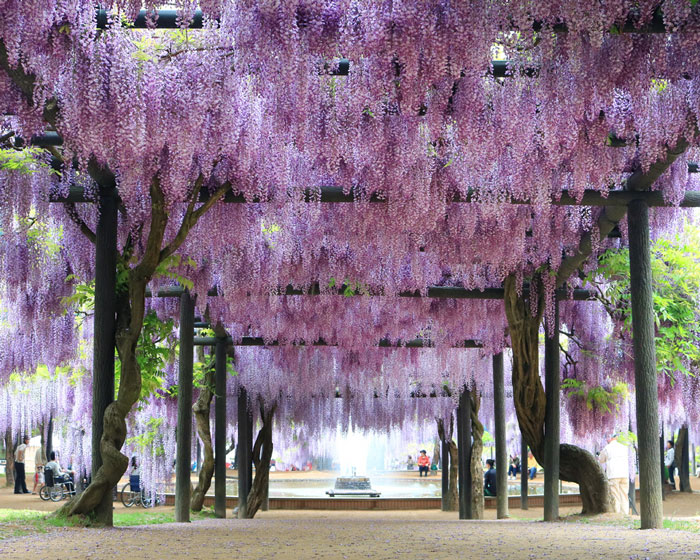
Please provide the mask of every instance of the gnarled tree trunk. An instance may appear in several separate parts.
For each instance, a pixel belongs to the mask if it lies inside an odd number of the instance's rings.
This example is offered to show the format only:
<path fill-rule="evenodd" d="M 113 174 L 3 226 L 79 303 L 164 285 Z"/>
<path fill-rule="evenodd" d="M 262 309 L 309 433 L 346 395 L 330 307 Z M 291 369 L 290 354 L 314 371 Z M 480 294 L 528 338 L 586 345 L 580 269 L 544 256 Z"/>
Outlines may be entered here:
<path fill-rule="evenodd" d="M 447 511 L 458 511 L 458 449 L 456 443 L 452 440 L 453 426 L 453 415 L 450 418 L 450 429 L 448 434 L 446 432 L 443 419 L 437 419 L 438 434 L 441 441 L 446 442 L 449 450 L 449 470 L 448 491 L 446 497 L 446 507 Z"/>
<path fill-rule="evenodd" d="M 255 477 L 247 499 L 246 518 L 253 518 L 262 505 L 266 498 L 269 481 L 270 465 L 273 450 L 272 433 L 272 428 L 274 413 L 276 409 L 276 403 L 272 404 L 267 412 L 261 402 L 260 409 L 262 425 L 253 447 L 252 456 L 255 467 Z"/>
<path fill-rule="evenodd" d="M 193 406 L 193 411 L 196 423 L 197 433 L 202 443 L 203 449 L 203 459 L 200 469 L 197 486 L 193 490 L 190 507 L 192 511 L 201 511 L 206 494 L 211 486 L 211 482 L 214 471 L 214 451 L 210 427 L 211 403 L 214 395 L 215 381 L 215 362 L 213 358 L 207 365 L 205 374 L 198 398 Z M 227 333 L 221 324 L 217 323 L 213 328 L 216 337 L 226 337 Z M 226 349 L 228 355 L 235 359 L 233 346 L 228 345 Z"/>
<path fill-rule="evenodd" d="M 202 511 L 204 498 L 211 485 L 211 481 L 214 470 L 214 454 L 210 428 L 210 416 L 211 404 L 214 394 L 214 381 L 215 374 L 214 363 L 212 359 L 207 365 L 205 374 L 198 398 L 193 406 L 193 413 L 195 418 L 197 433 L 202 443 L 203 451 L 203 459 L 200 469 L 197 486 L 193 490 L 190 507 L 192 511 Z"/>
<path fill-rule="evenodd" d="M 540 302 L 537 307 L 537 313 L 533 316 L 531 312 L 530 302 L 524 297 L 518 295 L 515 278 L 509 275 L 505 282 L 505 307 L 513 353 L 512 379 L 514 402 L 520 429 L 534 456 L 539 463 L 544 465 L 544 428 L 546 397 L 539 373 L 539 329 L 543 310 Z M 608 512 L 611 508 L 609 486 L 601 466 L 590 452 L 570 444 L 560 444 L 560 479 L 578 483 L 583 505 L 582 513 L 591 514 Z M 543 301 L 540 293 L 539 301 Z"/>
<path fill-rule="evenodd" d="M 135 274 L 130 272 L 129 295 L 118 297 L 117 312 L 116 344 L 121 366 L 121 371 L 118 394 L 116 400 L 109 404 L 104 414 L 104 425 L 100 448 L 103 463 L 89 485 L 79 497 L 61 508 L 60 513 L 71 515 L 88 515 L 95 511 L 105 494 L 112 491 L 128 467 L 129 459 L 119 451 L 126 438 L 126 425 L 125 418 L 140 396 L 141 388 L 141 373 L 136 354 L 137 346 L 145 311 L 145 291 L 150 275 L 146 278 L 134 278 Z"/>
<path fill-rule="evenodd" d="M 484 471 L 482 463 L 484 425 L 479 421 L 478 414 L 480 406 L 480 395 L 474 386 L 471 391 L 471 407 L 472 445 L 470 467 L 472 483 L 471 499 L 472 503 L 472 519 L 483 519 L 484 513 Z"/>
<path fill-rule="evenodd" d="M 230 183 L 225 183 L 204 203 L 195 209 L 204 178 L 199 178 L 193 187 L 187 207 L 177 234 L 167 245 L 162 246 L 169 216 L 159 178 L 155 177 L 150 184 L 151 209 L 150 226 L 140 262 L 132 267 L 133 248 L 129 240 L 120 257 L 121 266 L 127 274 L 126 285 L 117 286 L 116 321 L 115 342 L 121 365 L 121 373 L 117 398 L 105 409 L 103 433 L 100 442 L 101 465 L 90 484 L 81 495 L 61 508 L 58 513 L 66 515 L 83 515 L 94 514 L 105 495 L 115 487 L 128 467 L 129 459 L 119 451 L 126 438 L 126 417 L 140 396 L 142 378 L 137 356 L 137 348 L 144 321 L 146 288 L 156 272 L 158 265 L 178 250 L 199 218 L 230 189 Z M 106 519 L 96 519 L 98 523 L 111 524 L 111 515 Z"/>

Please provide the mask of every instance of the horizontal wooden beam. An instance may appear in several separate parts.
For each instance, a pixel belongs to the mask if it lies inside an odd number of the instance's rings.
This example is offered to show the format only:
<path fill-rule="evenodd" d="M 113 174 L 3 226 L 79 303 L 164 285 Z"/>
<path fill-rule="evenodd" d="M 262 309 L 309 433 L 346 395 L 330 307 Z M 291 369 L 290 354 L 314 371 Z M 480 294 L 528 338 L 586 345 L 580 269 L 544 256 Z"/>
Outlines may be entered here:
<path fill-rule="evenodd" d="M 584 191 L 580 202 L 568 191 L 564 190 L 559 199 L 552 200 L 552 204 L 556 206 L 626 206 L 633 200 L 644 200 L 651 207 L 671 207 L 675 205 L 666 202 L 661 191 L 611 191 L 605 196 L 598 191 L 590 190 Z M 338 203 L 351 203 L 356 202 L 356 197 L 352 188 L 348 193 L 344 192 L 342 187 L 332 186 L 324 186 L 317 189 L 307 189 L 305 195 L 305 202 Z M 93 198 L 86 195 L 83 188 L 72 186 L 66 196 L 62 196 L 57 193 L 50 195 L 50 201 L 58 203 L 87 203 L 94 202 Z M 455 192 L 451 202 L 456 203 L 480 203 L 489 201 L 480 198 L 471 190 L 464 195 Z M 680 203 L 680 207 L 700 207 L 700 191 L 687 191 Z M 265 199 L 257 198 L 247 201 L 242 194 L 228 192 L 222 200 L 227 203 L 267 203 Z M 507 201 L 499 201 L 498 204 L 514 204 L 521 205 L 532 204 L 530 200 L 514 198 Z M 373 203 L 386 203 L 387 199 L 374 194 L 368 200 Z M 203 202 L 209 198 L 209 193 L 202 193 L 199 200 Z M 697 164 L 693 164 L 695 170 L 688 172 L 697 172 Z"/>
<path fill-rule="evenodd" d="M 463 299 L 499 300 L 504 298 L 504 288 L 488 288 L 481 290 L 447 286 L 430 286 L 423 294 L 419 290 L 399 292 L 395 297 L 407 298 Z M 394 297 L 380 293 L 373 293 L 362 290 L 358 291 L 348 290 L 347 286 L 343 286 L 321 293 L 320 285 L 317 283 L 304 290 L 288 285 L 284 290 L 272 296 L 290 296 L 301 295 L 305 296 L 334 295 L 348 297 Z M 557 298 L 561 301 L 571 300 L 580 301 L 591 300 L 595 298 L 594 292 L 582 289 L 575 289 L 570 292 L 564 288 L 556 291 Z M 154 295 L 152 291 L 147 290 L 146 297 L 179 298 L 185 290 L 181 287 L 176 286 L 160 289 Z M 219 296 L 217 288 L 213 288 L 208 291 L 207 296 L 214 297 Z"/>
<path fill-rule="evenodd" d="M 649 22 L 642 26 L 637 25 L 638 17 L 633 12 L 628 16 L 624 24 L 620 26 L 616 26 L 609 31 L 613 33 L 641 33 L 662 34 L 667 32 L 661 10 L 657 9 Z M 179 29 L 178 10 L 168 9 L 161 9 L 156 11 L 158 18 L 151 24 L 160 29 Z M 148 29 L 147 19 L 147 10 L 141 10 L 133 22 L 123 18 L 120 23 L 124 28 Z M 96 15 L 96 24 L 98 29 L 106 29 L 108 21 L 108 11 L 99 9 Z M 196 10 L 191 21 L 187 27 L 191 29 L 201 29 L 203 25 L 203 14 L 201 10 Z M 548 27 L 555 33 L 568 33 L 568 26 L 564 23 L 558 23 Z M 540 21 L 535 21 L 532 25 L 533 31 L 542 31 L 546 26 Z"/>
<path fill-rule="evenodd" d="M 423 339 L 414 339 L 393 343 L 387 339 L 383 339 L 375 346 L 382 348 L 431 348 L 435 346 L 431 341 Z M 257 347 L 262 346 L 267 347 L 274 346 L 274 347 L 288 345 L 277 341 L 273 341 L 266 343 L 262 337 L 243 337 L 237 341 L 228 336 L 227 341 L 229 345 L 240 347 Z M 215 346 L 217 341 L 217 337 L 194 337 L 194 346 Z M 338 346 L 336 345 L 327 343 L 324 339 L 320 339 L 312 343 L 308 344 L 302 342 L 287 344 L 290 346 L 305 347 L 303 346 L 326 347 Z M 454 346 L 456 348 L 479 348 L 483 347 L 481 342 L 473 340 L 466 340 L 461 344 Z"/>
<path fill-rule="evenodd" d="M 178 17 L 178 11 L 171 9 L 156 10 L 157 18 L 154 23 L 154 27 L 160 29 L 179 29 L 181 26 Z M 136 18 L 133 22 L 125 18 L 120 19 L 121 26 L 126 28 L 147 29 L 151 27 L 148 23 L 148 12 L 141 9 Z M 203 15 L 202 11 L 198 9 L 194 13 L 191 20 L 187 26 L 188 29 L 201 29 L 203 26 Z M 109 13 L 105 10 L 99 9 L 96 15 L 96 24 L 98 29 L 106 29 L 108 25 Z"/>

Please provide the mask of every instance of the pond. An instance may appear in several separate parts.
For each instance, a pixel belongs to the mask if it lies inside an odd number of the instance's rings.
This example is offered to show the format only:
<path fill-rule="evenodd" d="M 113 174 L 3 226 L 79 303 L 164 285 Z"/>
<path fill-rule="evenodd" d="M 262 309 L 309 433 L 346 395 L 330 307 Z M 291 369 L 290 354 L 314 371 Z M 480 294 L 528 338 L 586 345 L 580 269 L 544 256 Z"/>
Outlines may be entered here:
<path fill-rule="evenodd" d="M 441 494 L 441 480 L 439 476 L 411 479 L 395 477 L 388 475 L 375 475 L 370 477 L 372 489 L 380 492 L 382 498 L 439 498 Z M 326 491 L 334 487 L 334 479 L 282 479 L 270 478 L 270 498 L 327 498 Z M 227 495 L 237 496 L 237 480 L 230 477 L 227 481 Z M 508 495 L 520 495 L 520 485 L 519 481 L 508 485 Z M 543 493 L 543 485 L 529 485 L 528 495 L 537 495 Z M 577 487 L 564 486 L 561 493 L 578 493 Z"/>

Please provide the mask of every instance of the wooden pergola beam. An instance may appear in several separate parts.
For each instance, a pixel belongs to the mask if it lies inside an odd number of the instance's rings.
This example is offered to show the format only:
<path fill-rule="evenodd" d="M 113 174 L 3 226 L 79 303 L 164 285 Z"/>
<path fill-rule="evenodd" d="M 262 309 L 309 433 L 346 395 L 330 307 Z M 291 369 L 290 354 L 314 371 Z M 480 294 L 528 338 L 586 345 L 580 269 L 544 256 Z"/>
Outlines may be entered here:
<path fill-rule="evenodd" d="M 423 339 L 413 339 L 394 343 L 387 339 L 381 339 L 375 347 L 384 348 L 434 348 L 435 346 L 431 341 Z M 241 347 L 257 347 L 286 346 L 278 341 L 267 342 L 261 337 L 243 337 L 239 340 L 235 340 L 230 337 L 223 340 L 229 345 Z M 220 339 L 216 337 L 194 337 L 194 346 L 215 346 Z M 328 343 L 321 338 L 316 341 L 308 344 L 302 342 L 286 344 L 290 346 L 303 347 L 307 346 L 322 347 L 333 347 L 338 345 Z M 454 348 L 467 348 L 469 349 L 482 348 L 484 344 L 475 340 L 466 340 L 461 344 L 454 346 Z"/>
<path fill-rule="evenodd" d="M 121 19 L 121 25 L 126 28 L 145 29 L 152 27 L 159 29 L 177 29 L 181 27 L 178 20 L 178 11 L 173 9 L 156 9 L 157 19 L 149 25 L 146 10 L 140 10 L 135 20 L 131 21 L 126 19 Z M 650 21 L 643 26 L 637 24 L 639 19 L 638 14 L 631 12 L 622 25 L 615 26 L 611 31 L 618 33 L 633 33 L 662 34 L 668 32 L 666 28 L 661 10 L 657 8 Z M 186 28 L 190 29 L 203 29 L 203 11 L 198 9 L 193 12 L 191 21 Z M 106 10 L 100 9 L 96 11 L 96 25 L 98 29 L 107 29 L 109 14 Z M 555 33 L 563 34 L 569 32 L 567 23 L 558 23 L 548 27 Z M 534 21 L 531 28 L 537 32 L 544 30 L 547 26 L 541 21 Z"/>
<path fill-rule="evenodd" d="M 305 290 L 299 289 L 290 285 L 278 294 L 268 294 L 276 296 L 286 296 L 301 295 L 305 296 L 334 295 L 346 297 L 360 297 L 364 296 L 377 297 L 421 298 L 452 299 L 502 300 L 504 296 L 504 288 L 487 288 L 483 290 L 446 286 L 429 286 L 424 294 L 418 290 L 401 292 L 397 295 L 368 292 L 352 292 L 349 296 L 346 292 L 346 287 L 342 286 L 329 292 L 321 292 L 319 284 L 317 283 Z M 595 292 L 583 289 L 576 289 L 570 290 L 560 289 L 556 291 L 556 298 L 561 301 L 571 300 L 579 301 L 595 300 Z M 148 289 L 145 297 L 178 298 L 184 293 L 184 288 L 177 286 L 160 289 L 154 293 Z M 210 297 L 216 297 L 220 295 L 217 288 L 212 288 L 206 293 Z"/>
<path fill-rule="evenodd" d="M 687 191 L 678 205 L 667 202 L 660 191 L 636 190 L 610 190 L 607 195 L 595 190 L 587 190 L 579 197 L 564 189 L 558 199 L 552 199 L 551 204 L 555 206 L 626 206 L 634 200 L 643 200 L 651 207 L 700 207 L 700 191 Z M 359 192 L 357 196 L 352 188 L 345 193 L 343 187 L 331 186 L 323 186 L 317 189 L 306 189 L 304 200 L 308 203 L 316 202 L 325 203 L 353 203 L 362 198 Z M 531 205 L 532 200 L 513 198 L 508 200 L 490 201 L 475 191 L 470 191 L 464 194 L 456 193 L 451 198 L 451 203 L 469 203 Z M 88 194 L 80 187 L 71 187 L 66 197 L 56 193 L 50 195 L 50 201 L 57 203 L 95 203 L 94 197 Z M 269 203 L 268 199 L 260 198 L 246 199 L 242 193 L 227 192 L 222 202 L 233 204 L 258 203 Z M 368 200 L 372 203 L 386 203 L 387 199 L 374 193 Z M 209 199 L 209 193 L 203 191 L 200 196 L 200 203 Z M 698 164 L 689 164 L 688 168 L 689 172 L 698 172 Z"/>

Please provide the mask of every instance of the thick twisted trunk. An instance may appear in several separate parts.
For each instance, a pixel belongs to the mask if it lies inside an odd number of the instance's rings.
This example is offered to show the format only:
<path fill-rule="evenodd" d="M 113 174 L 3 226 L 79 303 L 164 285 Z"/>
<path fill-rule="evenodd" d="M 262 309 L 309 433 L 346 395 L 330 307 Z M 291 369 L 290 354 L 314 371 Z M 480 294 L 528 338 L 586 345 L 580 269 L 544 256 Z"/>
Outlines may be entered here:
<path fill-rule="evenodd" d="M 438 433 L 440 440 L 447 444 L 449 452 L 449 471 L 448 490 L 446 494 L 446 511 L 458 511 L 458 449 L 456 444 L 452 439 L 453 418 L 451 416 L 450 423 L 450 431 L 448 436 L 445 429 L 443 419 L 437 419 Z"/>
<path fill-rule="evenodd" d="M 210 416 L 211 404 L 214 394 L 215 369 L 213 359 L 208 365 L 198 398 L 193 407 L 193 411 L 196 423 L 197 433 L 202 443 L 203 451 L 203 459 L 199 474 L 198 483 L 192 494 L 190 507 L 192 511 L 202 511 L 204 498 L 211 485 L 211 481 L 214 470 L 214 453 L 210 427 Z"/>
<path fill-rule="evenodd" d="M 255 468 L 255 477 L 247 499 L 246 518 L 253 518 L 262 505 L 266 498 L 269 481 L 270 465 L 273 450 L 272 433 L 272 428 L 274 413 L 276 409 L 276 404 L 273 404 L 266 412 L 261 403 L 261 416 L 262 426 L 259 432 L 254 445 L 252 455 Z"/>
<path fill-rule="evenodd" d="M 211 404 L 215 391 L 215 361 L 214 356 L 207 365 L 206 372 L 198 398 L 193 406 L 193 410 L 198 435 L 202 442 L 203 448 L 203 460 L 200 470 L 197 484 L 192 495 L 190 507 L 192 511 L 201 511 L 205 495 L 211 486 L 211 482 L 215 467 L 214 449 L 210 430 Z M 216 338 L 226 338 L 228 334 L 222 324 L 218 323 L 213 328 Z M 227 344 L 226 353 L 235 361 L 234 347 Z M 226 449 L 226 455 L 233 449 Z"/>
<path fill-rule="evenodd" d="M 560 479 L 567 481 L 578 483 L 582 502 L 582 513 L 587 514 L 605 513 L 612 510 L 610 504 L 611 496 L 606 476 L 596 458 L 588 451 L 571 444 L 560 444 Z"/>
<path fill-rule="evenodd" d="M 546 397 L 539 373 L 539 328 L 542 316 L 542 305 L 538 304 L 536 316 L 532 315 L 529 301 L 517 294 L 515 278 L 511 276 L 505 280 L 505 306 L 513 352 L 512 378 L 514 403 L 521 432 L 538 463 L 544 464 L 544 428 Z M 583 504 L 582 513 L 589 514 L 602 513 L 610 511 L 610 494 L 607 480 L 600 465 L 590 452 L 569 444 L 561 444 L 560 449 L 560 479 L 578 484 Z"/>
<path fill-rule="evenodd" d="M 472 519 L 483 519 L 484 513 L 484 471 L 482 463 L 483 443 L 483 435 L 484 431 L 483 424 L 479 421 L 478 414 L 480 406 L 480 396 L 475 387 L 471 391 L 471 407 L 472 445 L 470 467 L 472 483 L 472 490 L 471 494 L 472 506 Z"/>
<path fill-rule="evenodd" d="M 100 443 L 100 450 L 103 463 L 84 492 L 77 499 L 61 508 L 60 512 L 69 515 L 87 515 L 93 513 L 105 495 L 115 487 L 128 467 L 129 459 L 120 450 L 126 438 L 126 417 L 140 396 L 141 388 L 141 373 L 136 352 L 145 310 L 145 291 L 147 282 L 150 278 L 134 278 L 132 273 L 128 298 L 124 295 L 118 298 L 116 344 L 121 366 L 121 371 L 118 394 L 116 400 L 108 406 L 105 412 L 103 433 Z"/>

